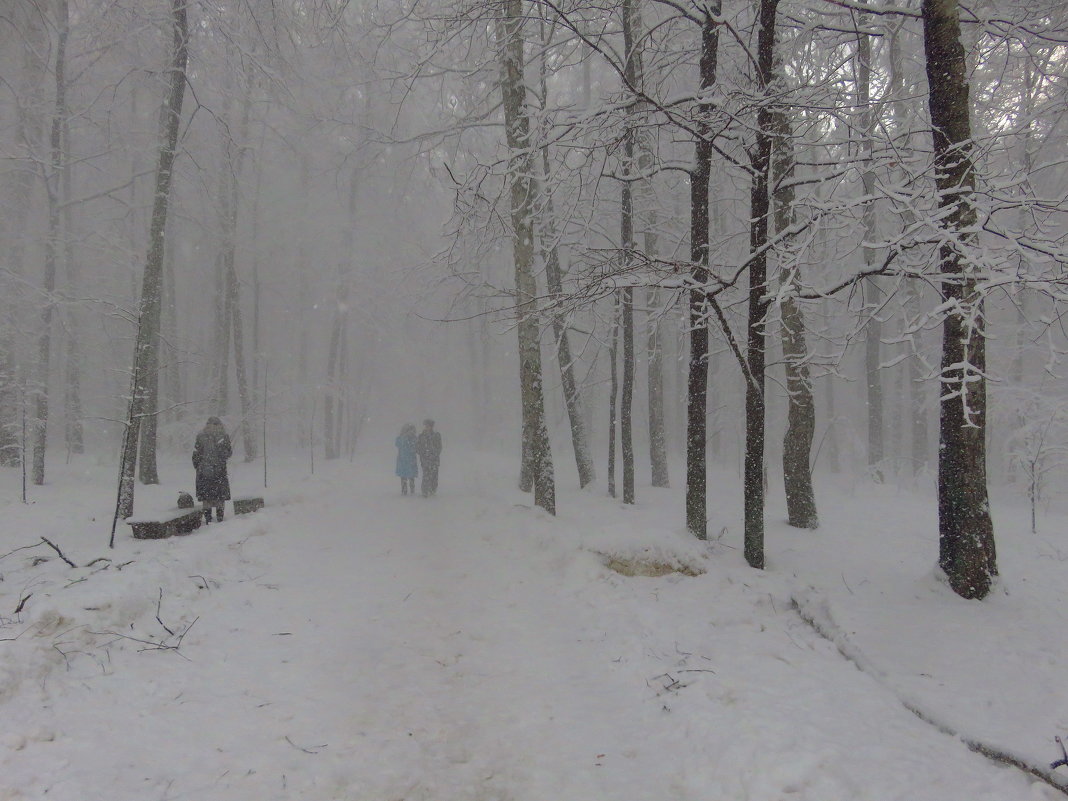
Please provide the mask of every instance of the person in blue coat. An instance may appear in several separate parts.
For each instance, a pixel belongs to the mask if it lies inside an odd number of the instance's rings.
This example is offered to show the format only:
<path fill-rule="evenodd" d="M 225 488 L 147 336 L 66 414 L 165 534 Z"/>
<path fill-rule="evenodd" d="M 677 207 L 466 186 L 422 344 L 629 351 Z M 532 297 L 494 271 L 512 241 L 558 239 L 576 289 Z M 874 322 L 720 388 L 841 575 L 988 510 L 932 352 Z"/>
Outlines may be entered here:
<path fill-rule="evenodd" d="M 414 483 L 417 473 L 416 444 L 417 440 L 415 424 L 407 423 L 402 428 L 395 442 L 398 452 L 396 463 L 396 475 L 402 479 L 402 495 L 415 494 Z"/>

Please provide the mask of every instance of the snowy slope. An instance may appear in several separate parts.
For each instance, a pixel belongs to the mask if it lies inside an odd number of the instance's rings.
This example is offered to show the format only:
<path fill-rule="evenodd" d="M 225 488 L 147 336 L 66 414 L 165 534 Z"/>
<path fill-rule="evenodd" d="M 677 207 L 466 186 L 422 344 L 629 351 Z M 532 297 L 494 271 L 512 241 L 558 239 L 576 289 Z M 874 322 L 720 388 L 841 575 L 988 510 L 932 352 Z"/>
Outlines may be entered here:
<path fill-rule="evenodd" d="M 710 532 L 728 529 L 719 542 L 700 544 L 681 532 L 681 492 L 641 487 L 638 507 L 561 487 L 558 519 L 548 518 L 512 487 L 512 462 L 483 454 L 449 453 L 436 499 L 401 498 L 387 451 L 354 464 L 331 464 L 307 478 L 302 464 L 277 465 L 266 510 L 165 541 L 134 541 L 123 531 L 113 552 L 107 549 L 112 469 L 69 467 L 23 507 L 13 485 L 5 487 L 0 590 L 0 799 L 306 799 L 548 801 L 679 799 L 967 801 L 1060 798 L 1059 792 L 1016 769 L 999 766 L 906 708 L 921 709 L 933 722 L 1042 766 L 1056 757 L 1053 735 L 1068 732 L 1068 707 L 1062 687 L 1064 568 L 1055 538 L 1035 538 L 1009 519 L 997 521 L 1004 579 L 997 595 L 982 603 L 960 601 L 932 576 L 936 539 L 931 499 L 885 488 L 824 492 L 820 532 L 790 531 L 769 509 L 769 571 L 745 568 L 737 546 L 737 482 L 719 475 Z M 625 577 L 605 566 L 611 561 L 662 561 L 700 576 Z M 138 514 L 167 506 L 182 483 L 139 491 Z M 262 467 L 236 465 L 235 486 L 254 489 Z M 45 535 L 79 566 L 102 556 L 113 561 L 72 569 L 41 543 Z"/>

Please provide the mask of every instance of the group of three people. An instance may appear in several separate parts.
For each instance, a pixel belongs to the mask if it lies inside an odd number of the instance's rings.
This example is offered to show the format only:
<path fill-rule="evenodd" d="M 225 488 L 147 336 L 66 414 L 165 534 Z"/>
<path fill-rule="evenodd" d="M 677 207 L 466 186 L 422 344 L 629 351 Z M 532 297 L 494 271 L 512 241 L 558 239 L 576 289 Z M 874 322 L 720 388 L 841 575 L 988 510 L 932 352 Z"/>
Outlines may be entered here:
<path fill-rule="evenodd" d="M 437 489 L 442 443 L 441 434 L 434 429 L 434 420 L 426 419 L 423 430 L 417 437 L 415 424 L 408 423 L 403 426 L 395 442 L 398 451 L 395 474 L 401 478 L 402 495 L 415 494 L 415 479 L 421 467 L 422 472 L 421 491 L 424 498 L 436 494 Z"/>

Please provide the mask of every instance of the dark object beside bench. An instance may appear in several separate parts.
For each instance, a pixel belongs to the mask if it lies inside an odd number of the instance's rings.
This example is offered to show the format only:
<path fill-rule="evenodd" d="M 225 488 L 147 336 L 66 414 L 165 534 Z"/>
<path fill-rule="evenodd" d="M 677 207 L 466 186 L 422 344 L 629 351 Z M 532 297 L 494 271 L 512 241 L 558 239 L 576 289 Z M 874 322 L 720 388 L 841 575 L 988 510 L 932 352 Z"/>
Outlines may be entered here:
<path fill-rule="evenodd" d="M 202 511 L 198 509 L 175 509 L 162 514 L 157 520 L 139 519 L 126 520 L 127 524 L 131 526 L 134 538 L 143 539 L 158 539 L 177 535 L 188 534 L 200 527 L 203 519 Z"/>
<path fill-rule="evenodd" d="M 245 497 L 233 499 L 233 508 L 235 514 L 244 514 L 254 512 L 264 507 L 264 499 L 261 497 Z"/>

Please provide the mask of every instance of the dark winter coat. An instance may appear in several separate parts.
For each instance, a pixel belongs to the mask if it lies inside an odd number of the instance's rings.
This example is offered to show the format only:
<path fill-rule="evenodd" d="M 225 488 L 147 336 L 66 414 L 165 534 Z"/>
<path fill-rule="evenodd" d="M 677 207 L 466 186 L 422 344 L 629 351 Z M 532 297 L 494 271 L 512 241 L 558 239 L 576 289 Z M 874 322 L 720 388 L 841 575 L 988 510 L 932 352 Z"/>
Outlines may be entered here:
<path fill-rule="evenodd" d="M 416 437 L 403 434 L 396 438 L 396 446 L 398 450 L 396 465 L 396 476 L 403 478 L 415 478 L 417 474 L 416 447 Z"/>
<path fill-rule="evenodd" d="M 196 473 L 196 496 L 199 501 L 220 502 L 230 499 L 231 493 L 227 470 L 227 461 L 232 454 L 231 441 L 222 425 L 209 425 L 197 434 L 192 460 Z"/>
<path fill-rule="evenodd" d="M 440 432 L 423 430 L 419 435 L 417 440 L 416 449 L 422 463 L 435 465 L 439 463 L 442 450 L 442 438 Z"/>

